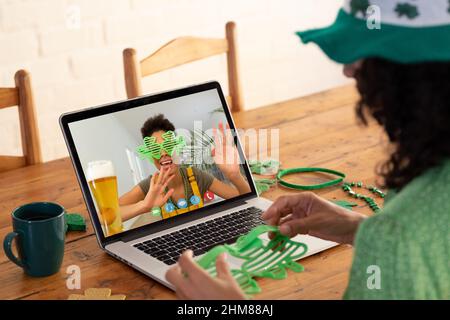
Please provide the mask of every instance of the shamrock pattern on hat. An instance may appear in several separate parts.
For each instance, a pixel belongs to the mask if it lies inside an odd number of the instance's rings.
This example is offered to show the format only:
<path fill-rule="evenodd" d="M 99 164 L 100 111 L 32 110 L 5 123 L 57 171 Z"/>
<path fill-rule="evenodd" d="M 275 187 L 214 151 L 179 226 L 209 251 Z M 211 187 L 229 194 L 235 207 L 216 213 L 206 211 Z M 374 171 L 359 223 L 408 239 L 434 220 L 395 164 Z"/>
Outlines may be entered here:
<path fill-rule="evenodd" d="M 395 13 L 396 11 L 398 15 L 398 17 L 406 16 L 409 19 L 413 19 L 419 16 L 418 6 L 412 5 L 408 3 L 398 3 L 395 9 Z"/>
<path fill-rule="evenodd" d="M 360 12 L 364 17 L 366 16 L 367 8 L 371 5 L 369 1 L 370 0 L 352 0 L 350 1 L 351 13 L 354 17 L 355 16 Z"/>
<path fill-rule="evenodd" d="M 382 24 L 396 25 L 408 27 L 423 27 L 445 25 L 450 25 L 450 0 L 362 0 L 346 0 L 342 9 L 353 18 L 366 20 L 372 17 L 375 18 L 374 14 L 378 12 L 377 16 L 381 21 Z"/>

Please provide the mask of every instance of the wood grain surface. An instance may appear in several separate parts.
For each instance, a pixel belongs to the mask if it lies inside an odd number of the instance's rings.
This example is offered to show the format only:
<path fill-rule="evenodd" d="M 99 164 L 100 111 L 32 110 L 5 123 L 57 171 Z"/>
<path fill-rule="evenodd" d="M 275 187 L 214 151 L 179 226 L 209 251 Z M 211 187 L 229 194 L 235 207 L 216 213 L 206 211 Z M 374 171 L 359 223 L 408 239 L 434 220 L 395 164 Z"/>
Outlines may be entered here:
<path fill-rule="evenodd" d="M 280 143 L 280 159 L 284 168 L 303 166 L 321 166 L 345 172 L 350 180 L 375 183 L 375 166 L 386 157 L 386 140 L 381 129 L 373 123 L 366 127 L 358 126 L 353 108 L 359 98 L 353 86 L 345 86 L 317 94 L 235 114 L 234 118 L 238 128 L 266 128 L 279 129 Z M 72 232 L 68 234 L 63 265 L 59 273 L 45 278 L 32 278 L 25 275 L 22 270 L 7 259 L 2 251 L 0 255 L 0 299 L 66 299 L 70 293 L 82 293 L 84 289 L 92 287 L 110 287 L 113 294 L 125 294 L 128 299 L 175 299 L 175 293 L 122 263 L 117 261 L 99 249 L 92 227 L 89 222 L 87 232 Z M 70 212 L 78 212 L 89 218 L 70 160 L 66 158 L 46 163 L 0 173 L 0 239 L 11 231 L 11 213 L 14 208 L 22 204 L 35 201 L 53 201 L 61 204 Z M 301 260 L 306 270 L 301 273 L 288 272 L 288 278 L 284 280 L 258 279 L 263 291 L 254 298 L 261 299 L 340 299 L 345 291 L 352 259 L 352 248 L 344 244 Z M 66 268 L 74 263 L 81 268 L 82 290 L 67 290 L 66 285 Z M 337 186 L 316 192 L 327 199 L 350 199 Z M 298 192 L 277 187 L 263 195 L 272 200 L 283 194 L 294 194 Z M 370 214 L 370 210 L 362 203 L 355 210 Z M 302 177 L 311 182 L 324 178 L 316 176 Z"/>

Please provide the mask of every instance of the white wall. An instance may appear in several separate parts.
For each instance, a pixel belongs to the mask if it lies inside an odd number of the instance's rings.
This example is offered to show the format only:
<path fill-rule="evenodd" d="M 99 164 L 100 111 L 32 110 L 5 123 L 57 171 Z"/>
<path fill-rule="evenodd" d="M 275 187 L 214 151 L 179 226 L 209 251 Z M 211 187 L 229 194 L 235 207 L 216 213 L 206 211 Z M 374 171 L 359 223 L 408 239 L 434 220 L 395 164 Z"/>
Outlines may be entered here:
<path fill-rule="evenodd" d="M 119 119 L 114 114 L 80 121 L 70 124 L 70 127 L 82 167 L 84 168 L 86 174 L 89 161 L 110 160 L 114 164 L 115 173 L 119 178 L 118 188 L 119 196 L 123 194 L 134 186 L 132 180 L 130 168 L 125 149 L 127 147 L 136 149 L 136 139 L 129 133 L 128 128 L 124 127 Z"/>
<path fill-rule="evenodd" d="M 331 62 L 313 45 L 303 46 L 294 34 L 296 30 L 325 25 L 333 20 L 342 1 L 317 0 L 313 1 L 288 0 L 0 0 L 0 86 L 13 86 L 13 76 L 15 71 L 21 68 L 28 69 L 32 74 L 44 160 L 49 160 L 67 156 L 67 151 L 57 121 L 61 113 L 125 98 L 121 52 L 126 47 L 136 47 L 141 59 L 174 37 L 188 35 L 223 37 L 225 21 L 234 20 L 237 24 L 240 64 L 245 103 L 249 109 L 327 89 L 345 83 L 340 67 Z M 225 57 L 214 57 L 144 79 L 144 92 L 153 92 L 214 79 L 218 80 L 226 87 Z M 21 155 L 17 113 L 15 109 L 0 110 L 0 154 Z M 80 29 L 72 23 L 78 9 L 81 17 Z"/>

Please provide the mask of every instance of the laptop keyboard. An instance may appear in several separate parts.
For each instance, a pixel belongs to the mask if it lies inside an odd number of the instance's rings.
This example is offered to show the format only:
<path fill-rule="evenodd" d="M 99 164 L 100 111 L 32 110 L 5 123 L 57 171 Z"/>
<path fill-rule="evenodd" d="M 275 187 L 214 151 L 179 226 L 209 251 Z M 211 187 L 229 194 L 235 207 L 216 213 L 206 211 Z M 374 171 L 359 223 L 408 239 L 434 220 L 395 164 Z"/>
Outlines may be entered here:
<path fill-rule="evenodd" d="M 249 232 L 253 228 L 264 223 L 261 217 L 262 210 L 255 207 L 251 207 L 183 229 L 177 231 L 169 234 L 133 245 L 136 248 L 168 265 L 175 264 L 183 251 L 190 249 L 193 251 L 194 256 L 198 256 L 206 252 L 214 246 L 222 244 L 231 244 L 235 242 L 238 237 Z"/>

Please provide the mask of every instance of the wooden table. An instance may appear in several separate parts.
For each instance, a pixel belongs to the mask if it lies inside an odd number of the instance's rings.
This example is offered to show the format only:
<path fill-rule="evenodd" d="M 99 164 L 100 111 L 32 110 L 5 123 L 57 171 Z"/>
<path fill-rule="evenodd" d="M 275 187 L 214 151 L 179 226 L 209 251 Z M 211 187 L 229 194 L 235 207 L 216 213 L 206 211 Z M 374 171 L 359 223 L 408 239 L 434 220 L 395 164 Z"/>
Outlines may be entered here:
<path fill-rule="evenodd" d="M 278 128 L 280 132 L 280 158 L 284 167 L 309 166 L 321 166 L 342 171 L 348 174 L 348 179 L 373 183 L 375 178 L 375 165 L 384 158 L 384 136 L 381 129 L 372 123 L 368 128 L 357 126 L 354 109 L 358 96 L 353 86 L 347 86 L 234 115 L 239 128 Z M 114 294 L 125 294 L 128 299 L 172 299 L 176 297 L 172 291 L 111 257 L 99 249 L 92 227 L 89 222 L 87 232 L 69 232 L 67 239 L 63 265 L 59 273 L 45 278 L 32 278 L 25 275 L 21 269 L 8 260 L 2 250 L 0 254 L 0 299 L 66 299 L 70 293 L 81 293 L 84 289 L 92 287 L 110 287 Z M 11 211 L 19 205 L 34 201 L 53 201 L 61 204 L 70 212 L 78 212 L 89 218 L 70 160 L 65 158 L 0 174 L 0 240 L 11 230 Z M 305 271 L 297 274 L 290 271 L 286 280 L 259 279 L 263 292 L 255 297 L 262 299 L 340 299 L 346 287 L 352 258 L 352 250 L 350 246 L 341 245 L 302 260 Z M 70 291 L 66 287 L 67 267 L 75 264 L 81 268 L 81 290 Z M 349 199 L 338 187 L 317 191 L 327 199 Z M 272 200 L 283 194 L 294 194 L 295 192 L 278 187 L 263 195 Z M 362 205 L 356 209 L 369 214 L 368 208 Z"/>

